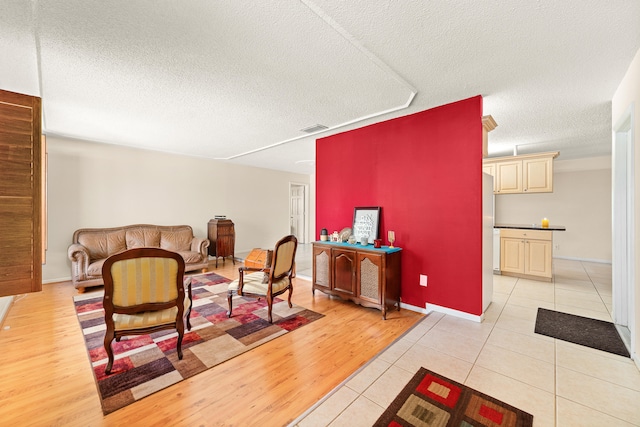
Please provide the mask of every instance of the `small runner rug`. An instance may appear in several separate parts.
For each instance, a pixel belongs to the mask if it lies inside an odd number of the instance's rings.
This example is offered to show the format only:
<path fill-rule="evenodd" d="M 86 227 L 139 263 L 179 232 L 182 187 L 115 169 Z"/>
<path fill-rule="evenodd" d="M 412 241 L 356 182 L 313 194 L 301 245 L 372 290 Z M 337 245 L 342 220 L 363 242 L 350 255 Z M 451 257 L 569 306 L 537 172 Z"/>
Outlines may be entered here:
<path fill-rule="evenodd" d="M 626 357 L 631 357 L 614 324 L 606 321 L 574 315 L 542 308 L 538 308 L 535 329 L 535 333 L 541 334 L 565 341 L 585 346 Z"/>
<path fill-rule="evenodd" d="M 324 316 L 296 305 L 289 309 L 287 301 L 275 298 L 273 306 L 273 325 L 267 321 L 267 308 L 265 299 L 234 297 L 233 317 L 227 319 L 227 290 L 229 279 L 213 273 L 208 274 L 192 276 L 193 307 L 191 314 L 192 330 L 185 332 L 182 345 L 184 359 L 178 360 L 176 349 L 177 332 L 169 330 L 148 335 L 123 337 L 120 342 L 112 341 L 115 359 L 111 375 L 105 375 L 104 371 L 107 361 L 107 357 L 103 342 L 105 333 L 104 312 L 102 304 L 103 291 L 74 296 L 75 307 L 85 340 L 105 415 L 169 386 L 188 378 Z"/>
<path fill-rule="evenodd" d="M 524 427 L 533 425 L 533 416 L 525 412 L 496 399 L 421 367 L 420 369 L 376 422 L 374 426 L 414 426 L 427 427 L 463 426 L 467 427 L 478 426 L 505 426 Z"/>

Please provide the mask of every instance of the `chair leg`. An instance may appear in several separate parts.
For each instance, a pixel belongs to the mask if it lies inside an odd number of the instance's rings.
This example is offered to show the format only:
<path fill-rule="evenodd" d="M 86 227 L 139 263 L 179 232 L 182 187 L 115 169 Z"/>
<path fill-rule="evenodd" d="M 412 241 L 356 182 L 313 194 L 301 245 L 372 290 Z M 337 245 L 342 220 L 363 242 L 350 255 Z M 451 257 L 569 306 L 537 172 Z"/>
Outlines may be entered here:
<path fill-rule="evenodd" d="M 292 308 L 292 304 L 291 300 L 292 296 L 293 288 L 291 285 L 289 289 L 288 302 L 289 308 Z"/>
<path fill-rule="evenodd" d="M 113 341 L 114 335 L 112 330 L 111 334 L 108 330 L 105 335 L 104 342 L 104 346 L 108 356 L 108 361 L 107 365 L 105 369 L 105 374 L 110 375 L 114 360 L 113 348 L 112 350 L 111 343 Z"/>
<path fill-rule="evenodd" d="M 266 301 L 267 299 L 268 311 L 268 321 L 269 323 L 273 323 L 272 316 L 272 297 L 271 297 L 268 295 L 267 294 Z"/>
<path fill-rule="evenodd" d="M 190 302 L 189 306 L 186 312 L 186 320 L 187 330 L 190 331 L 191 331 L 192 325 L 191 327 L 190 317 L 192 306 L 192 302 Z"/>
<path fill-rule="evenodd" d="M 228 318 L 230 318 L 232 314 L 232 301 L 233 291 L 228 291 L 228 297 L 227 295 L 228 305 L 229 308 L 227 314 Z"/>
<path fill-rule="evenodd" d="M 178 328 L 178 334 L 177 345 L 176 347 L 179 360 L 183 360 L 183 354 L 181 346 L 182 344 L 184 332 L 184 326 L 185 325 L 181 324 L 182 328 Z"/>

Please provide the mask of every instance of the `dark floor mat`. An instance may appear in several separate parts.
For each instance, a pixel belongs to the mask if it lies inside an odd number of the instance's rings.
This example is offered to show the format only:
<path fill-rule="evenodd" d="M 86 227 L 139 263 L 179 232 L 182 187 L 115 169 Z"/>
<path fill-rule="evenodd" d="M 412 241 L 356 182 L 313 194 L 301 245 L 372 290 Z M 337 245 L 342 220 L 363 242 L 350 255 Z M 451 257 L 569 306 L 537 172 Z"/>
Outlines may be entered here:
<path fill-rule="evenodd" d="M 613 323 L 604 321 L 555 311 L 542 308 L 538 308 L 535 329 L 536 333 L 615 354 L 627 357 L 631 357 Z"/>

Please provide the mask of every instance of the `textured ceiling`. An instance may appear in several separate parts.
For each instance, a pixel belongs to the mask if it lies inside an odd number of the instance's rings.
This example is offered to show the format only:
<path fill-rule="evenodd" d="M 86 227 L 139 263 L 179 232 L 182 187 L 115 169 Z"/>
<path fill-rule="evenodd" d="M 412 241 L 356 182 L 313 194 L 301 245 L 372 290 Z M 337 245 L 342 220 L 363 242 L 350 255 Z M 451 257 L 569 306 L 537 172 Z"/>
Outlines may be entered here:
<path fill-rule="evenodd" d="M 563 159 L 605 155 L 611 152 L 611 98 L 640 44 L 640 3 L 636 0 L 605 2 L 593 0 L 484 1 L 470 0 L 411 1 L 371 0 L 331 1 L 319 0 L 251 2 L 201 0 L 185 2 L 172 1 L 2 0 L 0 7 L 0 89 L 43 96 L 44 130 L 49 134 L 191 155 L 302 173 L 314 172 L 315 138 L 482 94 L 485 114 L 491 114 L 499 125 L 490 135 L 490 155 L 509 155 L 517 144 L 519 153 L 559 150 Z M 317 124 L 330 127 L 326 132 L 308 137 L 301 129 Z"/>

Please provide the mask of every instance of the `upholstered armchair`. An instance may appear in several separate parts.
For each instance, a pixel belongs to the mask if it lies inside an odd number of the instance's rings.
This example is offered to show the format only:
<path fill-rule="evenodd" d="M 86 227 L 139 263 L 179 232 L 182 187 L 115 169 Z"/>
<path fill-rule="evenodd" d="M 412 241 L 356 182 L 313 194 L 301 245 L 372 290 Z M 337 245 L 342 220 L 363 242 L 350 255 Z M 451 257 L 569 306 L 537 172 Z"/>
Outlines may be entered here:
<path fill-rule="evenodd" d="M 230 283 L 228 289 L 228 317 L 232 317 L 232 302 L 234 294 L 240 296 L 245 296 L 257 298 L 265 298 L 268 305 L 268 321 L 273 324 L 272 313 L 273 298 L 289 290 L 288 299 L 289 307 L 292 307 L 291 298 L 293 290 L 292 278 L 294 269 L 294 263 L 297 246 L 297 240 L 295 236 L 289 235 L 277 242 L 273 252 L 273 256 L 271 266 L 264 268 L 255 268 L 243 267 L 239 268 L 239 278 Z M 245 272 L 253 272 L 246 275 Z"/>
<path fill-rule="evenodd" d="M 181 346 L 184 334 L 186 316 L 187 327 L 190 331 L 191 292 L 190 279 L 184 280 L 185 261 L 180 254 L 157 248 L 138 248 L 125 251 L 107 258 L 102 267 L 102 275 L 104 279 L 104 293 L 103 304 L 105 312 L 106 331 L 104 344 L 108 357 L 108 363 L 104 372 L 110 374 L 115 356 L 111 345 L 114 338 L 119 342 L 122 336 L 134 335 L 143 335 L 167 329 L 174 329 L 178 332 L 177 347 L 178 358 L 182 359 L 183 355 Z"/>

